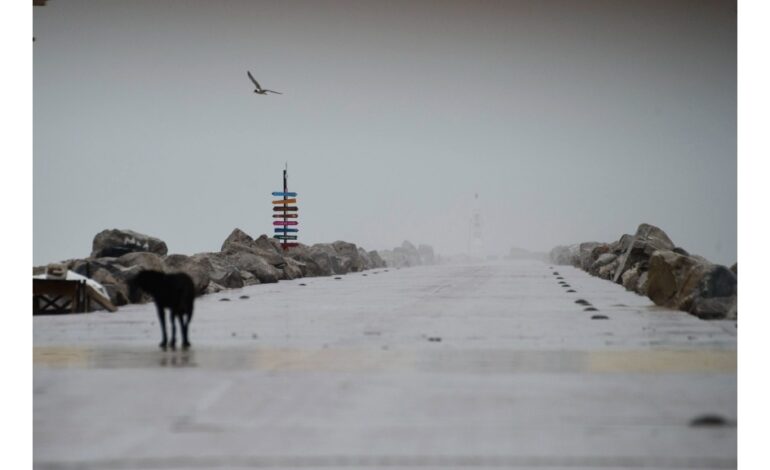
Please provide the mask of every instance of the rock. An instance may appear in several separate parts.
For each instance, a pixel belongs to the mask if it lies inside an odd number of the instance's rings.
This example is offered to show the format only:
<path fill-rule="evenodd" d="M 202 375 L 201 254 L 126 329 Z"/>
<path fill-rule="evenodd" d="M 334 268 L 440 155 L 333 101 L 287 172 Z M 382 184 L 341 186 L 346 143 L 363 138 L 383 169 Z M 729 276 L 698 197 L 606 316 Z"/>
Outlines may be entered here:
<path fill-rule="evenodd" d="M 235 254 L 242 252 L 250 253 L 263 258 L 266 262 L 275 267 L 282 269 L 285 262 L 281 248 L 276 249 L 274 245 L 268 240 L 266 235 L 262 235 L 256 240 L 252 239 L 249 235 L 237 228 L 235 228 L 223 243 L 221 249 L 222 253 Z"/>
<path fill-rule="evenodd" d="M 222 245 L 220 250 L 223 252 L 235 245 L 239 247 L 250 248 L 257 248 L 256 244 L 253 238 L 238 228 L 235 228 L 225 240 Z"/>
<path fill-rule="evenodd" d="M 610 244 L 610 252 L 611 252 L 617 255 L 621 255 L 626 252 L 628 248 L 633 241 L 634 236 L 629 234 L 623 234 L 620 239 Z"/>
<path fill-rule="evenodd" d="M 397 247 L 393 250 L 396 252 L 399 252 L 405 260 L 405 267 L 414 266 L 418 266 L 422 264 L 422 261 L 419 253 L 416 247 L 409 241 L 406 240 L 402 242 L 401 247 Z"/>
<path fill-rule="evenodd" d="M 151 270 L 165 272 L 166 268 L 163 257 L 150 252 L 134 252 L 132 253 L 128 253 L 117 258 L 115 263 L 128 267 L 136 266 L 143 270 Z"/>
<path fill-rule="evenodd" d="M 614 271 L 618 268 L 619 264 L 617 259 L 617 255 L 611 254 L 616 257 L 610 262 L 600 267 L 597 272 L 596 275 L 602 278 L 607 280 L 611 280 L 614 276 Z"/>
<path fill-rule="evenodd" d="M 253 241 L 256 247 L 269 253 L 274 253 L 282 257 L 283 257 L 284 251 L 281 245 L 280 241 L 272 237 L 263 234 Z"/>
<path fill-rule="evenodd" d="M 200 294 L 204 293 L 210 281 L 209 273 L 210 269 L 210 264 L 204 264 L 200 259 L 180 254 L 173 254 L 165 257 L 164 260 L 167 272 L 182 272 L 188 274 L 192 279 L 196 289 L 196 293 Z"/>
<path fill-rule="evenodd" d="M 640 275 L 641 274 L 637 265 L 632 268 L 627 270 L 622 276 L 622 285 L 628 290 L 632 291 L 636 291 L 636 290 Z"/>
<path fill-rule="evenodd" d="M 609 252 L 604 252 L 597 257 L 588 270 L 588 272 L 594 275 L 598 275 L 600 269 L 609 264 L 613 262 L 617 259 L 617 255 L 613 253 Z M 602 245 L 608 249 L 609 251 L 609 245 Z"/>
<path fill-rule="evenodd" d="M 420 244 L 417 249 L 418 254 L 423 265 L 431 265 L 435 264 L 436 260 L 435 254 L 433 249 L 431 246 L 424 244 Z"/>
<path fill-rule="evenodd" d="M 369 254 L 366 250 L 361 247 L 358 248 L 359 257 L 362 261 L 363 265 L 363 269 L 371 269 L 375 266 Z"/>
<path fill-rule="evenodd" d="M 287 249 L 285 253 L 285 257 L 290 258 L 302 264 L 299 266 L 303 271 L 303 276 L 323 276 L 332 274 L 331 262 L 328 255 L 322 255 L 323 260 L 322 262 L 326 263 L 323 267 L 316 261 L 311 251 L 311 248 L 303 244 L 298 244 L 298 246 Z"/>
<path fill-rule="evenodd" d="M 587 272 L 589 272 L 593 264 L 598 258 L 600 256 L 609 252 L 609 245 L 604 243 L 594 242 L 586 242 L 579 245 L 579 253 L 580 263 L 578 267 Z"/>
<path fill-rule="evenodd" d="M 349 259 L 346 264 L 345 259 L 338 256 L 337 252 L 333 245 L 328 243 L 319 243 L 311 246 L 310 249 L 311 257 L 318 265 L 324 273 L 330 273 L 323 275 L 340 274 L 344 274 L 350 270 Z"/>
<path fill-rule="evenodd" d="M 338 274 L 350 272 L 359 272 L 365 269 L 364 262 L 361 258 L 358 249 L 356 245 L 352 243 L 341 241 L 335 241 L 332 245 L 339 260 L 338 262 L 341 267 L 341 271 L 337 271 Z"/>
<path fill-rule="evenodd" d="M 737 281 L 734 274 L 725 267 L 712 264 L 698 257 L 681 255 L 670 250 L 657 250 L 650 259 L 649 282 L 647 294 L 656 304 L 690 311 L 697 297 L 706 298 L 731 296 L 737 292 Z"/>
<path fill-rule="evenodd" d="M 737 296 L 737 276 L 725 266 L 708 264 L 706 270 L 693 290 L 689 290 L 688 285 L 684 286 L 680 296 L 687 295 L 677 306 L 679 309 L 687 311 L 702 318 L 710 319 L 726 317 L 733 303 L 733 298 Z M 694 275 L 691 279 L 695 279 Z"/>
<path fill-rule="evenodd" d="M 285 259 L 286 263 L 284 265 L 282 269 L 284 273 L 284 279 L 290 280 L 300 278 L 304 276 L 302 267 L 306 265 L 303 263 L 287 257 Z"/>
<path fill-rule="evenodd" d="M 641 273 L 634 289 L 633 290 L 637 293 L 641 295 L 647 295 L 648 290 L 649 286 L 649 274 L 646 270 L 645 272 Z"/>
<path fill-rule="evenodd" d="M 404 241 L 400 247 L 397 247 L 392 250 L 381 250 L 379 254 L 385 262 L 387 266 L 398 268 L 404 267 L 417 266 L 422 265 L 422 260 L 420 254 L 415 246 L 410 241 Z"/>
<path fill-rule="evenodd" d="M 575 265 L 579 263 L 578 256 L 578 245 L 572 245 L 568 246 L 558 246 L 551 250 L 549 257 L 552 263 L 560 265 Z"/>
<path fill-rule="evenodd" d="M 373 250 L 368 253 L 371 260 L 373 264 L 372 268 L 377 269 L 386 267 L 386 264 L 382 257 L 381 257 L 377 251 Z"/>
<path fill-rule="evenodd" d="M 139 252 L 150 252 L 160 256 L 165 256 L 168 250 L 166 243 L 159 239 L 143 234 L 129 230 L 111 229 L 113 230 L 105 230 L 99 233 L 94 237 L 92 245 L 92 252 L 90 257 L 94 258 L 109 257 L 118 257 L 128 253 Z"/>
<path fill-rule="evenodd" d="M 649 224 L 644 223 L 640 224 L 633 239 L 624 253 L 618 268 L 615 273 L 614 281 L 618 282 L 624 272 L 629 269 L 637 263 L 647 263 L 655 250 L 673 250 L 674 245 L 664 231 L 657 227 Z M 643 265 L 640 269 L 644 270 Z"/>
<path fill-rule="evenodd" d="M 284 277 L 284 272 L 268 263 L 265 259 L 253 253 L 246 251 L 237 251 L 239 252 L 226 253 L 226 258 L 232 265 L 240 270 L 251 273 L 261 283 L 274 283 Z"/>
<path fill-rule="evenodd" d="M 238 272 L 240 276 L 243 281 L 243 285 L 246 286 L 257 285 L 261 283 L 259 279 L 252 273 L 247 271 L 242 270 Z"/>
<path fill-rule="evenodd" d="M 696 295 L 706 298 L 719 297 L 727 297 L 737 295 L 737 276 L 731 270 L 724 266 L 720 265 L 711 265 L 711 269 L 708 270 L 705 275 L 700 281 L 696 289 Z"/>
<path fill-rule="evenodd" d="M 226 288 L 221 285 L 220 285 L 215 282 L 211 281 L 206 288 L 205 294 L 212 294 L 220 292 L 224 290 Z"/>
<path fill-rule="evenodd" d="M 309 248 L 309 258 L 317 267 L 319 276 L 328 276 L 336 273 L 334 265 L 338 264 L 332 260 L 337 254 L 332 254 L 323 246 L 314 245 Z"/>
<path fill-rule="evenodd" d="M 713 297 L 709 298 L 701 297 L 695 297 L 690 305 L 689 313 L 704 319 L 737 319 L 737 296 L 731 296 L 729 297 Z"/>
<path fill-rule="evenodd" d="M 737 295 L 734 297 L 729 309 L 728 310 L 725 316 L 725 319 L 730 320 L 737 320 Z"/>
<path fill-rule="evenodd" d="M 239 288 L 244 286 L 244 282 L 239 269 L 233 265 L 225 253 L 218 252 L 216 253 L 202 253 L 196 254 L 191 257 L 197 264 L 205 270 L 210 282 L 214 282 L 222 288 Z"/>

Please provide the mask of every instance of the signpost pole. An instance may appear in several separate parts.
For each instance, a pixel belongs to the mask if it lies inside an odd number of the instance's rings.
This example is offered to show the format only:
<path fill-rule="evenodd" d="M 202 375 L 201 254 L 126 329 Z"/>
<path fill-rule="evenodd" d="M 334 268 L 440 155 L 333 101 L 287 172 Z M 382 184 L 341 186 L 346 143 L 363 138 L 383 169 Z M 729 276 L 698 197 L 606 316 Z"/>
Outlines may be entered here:
<path fill-rule="evenodd" d="M 284 196 L 283 198 L 285 202 L 288 199 L 287 171 L 288 167 L 288 163 L 286 163 L 285 168 L 283 172 L 283 188 Z M 287 248 L 286 243 L 287 245 L 287 238 L 282 241 L 282 247 L 285 251 Z M 284 222 L 288 222 L 288 216 L 287 218 L 288 211 L 284 210 L 284 216 L 283 218 Z M 284 208 L 289 206 L 284 202 Z M 284 236 L 288 232 L 283 232 Z M 283 228 L 287 227 L 286 223 Z"/>

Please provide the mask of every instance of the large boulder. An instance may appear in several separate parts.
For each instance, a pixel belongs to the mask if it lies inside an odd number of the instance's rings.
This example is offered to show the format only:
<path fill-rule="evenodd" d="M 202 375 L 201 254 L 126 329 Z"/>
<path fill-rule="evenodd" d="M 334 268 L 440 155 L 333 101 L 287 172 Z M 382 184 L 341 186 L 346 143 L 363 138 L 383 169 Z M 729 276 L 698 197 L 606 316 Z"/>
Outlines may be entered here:
<path fill-rule="evenodd" d="M 671 250 L 657 250 L 650 259 L 648 295 L 656 304 L 675 308 L 689 312 L 702 318 L 726 318 L 734 303 L 732 298 L 737 296 L 737 277 L 727 267 L 713 264 L 699 257 L 682 255 Z"/>
<path fill-rule="evenodd" d="M 241 270 L 252 274 L 261 283 L 275 283 L 280 279 L 285 278 L 284 272 L 268 263 L 265 259 L 253 253 L 246 251 L 236 251 L 238 252 L 226 253 L 227 259 L 231 265 Z"/>
<path fill-rule="evenodd" d="M 578 253 L 579 264 L 575 267 L 578 267 L 585 271 L 589 271 L 591 267 L 600 255 L 609 252 L 609 245 L 604 243 L 596 242 L 586 242 L 578 244 Z"/>
<path fill-rule="evenodd" d="M 609 244 L 610 252 L 611 252 L 617 255 L 621 255 L 626 252 L 626 251 L 633 241 L 634 236 L 629 234 L 623 234 L 618 240 Z"/>
<path fill-rule="evenodd" d="M 710 265 L 710 267 L 700 279 L 694 289 L 688 292 L 686 297 L 679 303 L 679 308 L 704 319 L 719 318 L 725 318 L 730 310 L 737 301 L 737 278 L 733 272 L 725 266 L 719 265 Z"/>
<path fill-rule="evenodd" d="M 362 261 L 363 269 L 370 269 L 375 268 L 374 263 L 369 254 L 364 248 L 360 247 L 358 249 L 359 256 Z"/>
<path fill-rule="evenodd" d="M 549 254 L 549 259 L 553 264 L 562 265 L 576 265 L 579 261 L 577 260 L 578 252 L 578 245 L 572 245 L 568 246 L 558 246 L 552 249 Z"/>
<path fill-rule="evenodd" d="M 134 252 L 132 253 L 128 253 L 117 258 L 115 262 L 123 266 L 130 267 L 136 266 L 142 270 L 150 270 L 164 272 L 166 271 L 166 266 L 163 258 L 156 254 L 149 252 Z"/>
<path fill-rule="evenodd" d="M 403 267 L 418 266 L 422 264 L 422 260 L 419 252 L 415 246 L 409 241 L 404 241 L 401 246 L 396 247 L 392 250 L 381 250 L 379 253 L 388 266 L 398 268 Z"/>
<path fill-rule="evenodd" d="M 211 266 L 197 258 L 181 254 L 173 254 L 165 257 L 164 260 L 167 272 L 182 272 L 188 274 L 192 279 L 198 294 L 204 293 L 210 281 L 209 272 Z"/>
<path fill-rule="evenodd" d="M 332 245 L 339 259 L 339 262 L 344 272 L 359 272 L 366 269 L 364 261 L 361 256 L 356 245 L 352 243 L 341 241 L 334 241 Z"/>
<path fill-rule="evenodd" d="M 290 258 L 302 264 L 300 266 L 303 271 L 303 276 L 324 276 L 333 274 L 330 261 L 328 255 L 321 255 L 323 266 L 315 260 L 311 247 L 300 243 L 297 246 L 289 248 L 285 251 L 285 257 Z"/>
<path fill-rule="evenodd" d="M 333 260 L 336 255 L 336 253 L 329 244 L 316 244 L 308 247 L 307 252 L 308 259 L 314 263 L 319 273 L 318 275 L 325 276 L 337 273 L 335 269 L 337 262 Z M 298 259 L 300 260 L 309 264 L 306 260 Z M 288 251 L 294 251 L 292 248 Z"/>
<path fill-rule="evenodd" d="M 129 230 L 111 229 L 113 230 L 105 230 L 97 234 L 93 239 L 92 246 L 91 258 L 112 257 L 118 257 L 128 253 L 139 252 L 150 252 L 160 256 L 165 256 L 168 251 L 166 243 L 160 239 Z"/>
<path fill-rule="evenodd" d="M 615 272 L 613 281 L 618 282 L 624 272 L 640 262 L 643 270 L 655 250 L 672 250 L 676 247 L 665 232 L 659 228 L 649 224 L 644 223 L 639 225 L 633 238 L 628 244 L 627 248 L 620 258 L 618 268 Z"/>
<path fill-rule="evenodd" d="M 244 280 L 241 271 L 235 266 L 231 262 L 226 254 L 219 252 L 215 253 L 201 253 L 193 255 L 192 258 L 197 264 L 205 269 L 211 283 L 217 284 L 210 289 L 207 288 L 207 292 L 222 290 L 220 288 L 239 288 L 244 286 Z"/>
<path fill-rule="evenodd" d="M 240 252 L 247 252 L 261 257 L 271 265 L 281 269 L 285 263 L 282 251 L 276 249 L 273 244 L 268 241 L 266 235 L 263 235 L 256 240 L 252 239 L 249 235 L 236 227 L 222 244 L 221 251 L 230 254 L 236 254 Z"/>
<path fill-rule="evenodd" d="M 373 265 L 372 267 L 375 268 L 382 268 L 386 267 L 386 263 L 385 262 L 380 255 L 376 250 L 373 250 L 368 253 Z"/>
<path fill-rule="evenodd" d="M 284 275 L 283 278 L 289 280 L 304 277 L 307 270 L 307 265 L 300 261 L 287 257 L 285 259 L 285 263 L 282 269 Z"/>
<path fill-rule="evenodd" d="M 406 260 L 406 266 L 418 266 L 422 264 L 422 260 L 420 254 L 415 246 L 409 241 L 405 240 L 400 247 L 397 247 L 393 250 L 400 252 Z"/>
<path fill-rule="evenodd" d="M 283 247 L 281 245 L 280 241 L 272 237 L 263 234 L 253 241 L 256 247 L 269 253 L 273 253 L 283 257 L 284 251 Z"/>
<path fill-rule="evenodd" d="M 656 250 L 649 260 L 648 280 L 649 284 L 647 294 L 655 304 L 664 306 L 677 308 L 679 304 L 687 294 L 685 291 L 694 289 L 701 277 L 705 275 L 709 267 L 688 256 L 682 255 L 670 250 Z"/>
<path fill-rule="evenodd" d="M 689 313 L 704 319 L 726 319 L 733 320 L 737 319 L 737 295 L 726 297 L 716 297 L 708 298 L 696 297 L 690 305 Z"/>

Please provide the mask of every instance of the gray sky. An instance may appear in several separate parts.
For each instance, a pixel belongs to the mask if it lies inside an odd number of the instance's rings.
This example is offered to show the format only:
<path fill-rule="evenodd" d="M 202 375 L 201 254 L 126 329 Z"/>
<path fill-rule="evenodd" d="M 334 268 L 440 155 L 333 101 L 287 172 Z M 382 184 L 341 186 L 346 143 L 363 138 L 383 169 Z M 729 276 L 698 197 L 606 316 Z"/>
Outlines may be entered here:
<path fill-rule="evenodd" d="M 474 193 L 479 192 L 486 248 L 491 253 L 505 253 L 512 246 L 546 251 L 558 244 L 590 240 L 611 241 L 645 221 L 662 227 L 678 245 L 720 263 L 736 260 L 736 6 L 730 1 L 625 1 L 413 2 L 311 1 L 302 2 L 50 0 L 47 6 L 34 8 L 34 102 L 33 244 L 35 264 L 89 255 L 94 234 L 106 228 L 128 228 L 162 238 L 176 254 L 216 250 L 235 226 L 255 235 L 272 232 L 271 192 L 280 189 L 283 164 L 289 162 L 290 189 L 299 192 L 300 242 L 313 243 L 344 239 L 372 249 L 392 248 L 403 240 L 431 244 L 442 254 L 465 252 Z M 286 94 L 255 96 L 245 71 L 250 69 L 263 86 Z"/>

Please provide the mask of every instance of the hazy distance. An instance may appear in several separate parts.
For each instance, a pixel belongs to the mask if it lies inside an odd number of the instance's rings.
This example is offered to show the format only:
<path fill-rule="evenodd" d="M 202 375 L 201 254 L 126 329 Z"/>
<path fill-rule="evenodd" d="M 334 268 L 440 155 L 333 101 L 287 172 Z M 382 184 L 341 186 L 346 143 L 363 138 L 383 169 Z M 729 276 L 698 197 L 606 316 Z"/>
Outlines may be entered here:
<path fill-rule="evenodd" d="M 271 192 L 281 188 L 281 170 L 288 161 L 291 189 L 299 193 L 301 243 L 347 240 L 371 249 L 393 248 L 404 240 L 431 244 L 441 254 L 467 252 L 470 216 L 478 203 L 487 253 L 505 254 L 511 246 L 546 251 L 556 245 L 590 240 L 611 241 L 645 221 L 662 227 L 679 246 L 720 263 L 733 264 L 737 253 L 736 110 L 736 4 L 728 1 L 416 1 L 393 2 L 325 1 L 321 2 L 52 0 L 34 10 L 34 260 L 35 264 L 89 255 L 93 236 L 105 228 L 128 228 L 164 239 L 173 253 L 216 251 L 235 226 L 255 236 L 272 232 Z M 256 96 L 245 71 L 250 70 L 263 86 L 285 94 Z"/>

